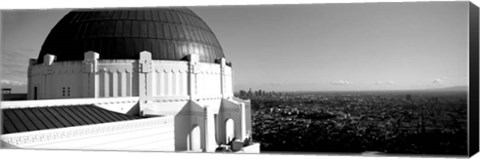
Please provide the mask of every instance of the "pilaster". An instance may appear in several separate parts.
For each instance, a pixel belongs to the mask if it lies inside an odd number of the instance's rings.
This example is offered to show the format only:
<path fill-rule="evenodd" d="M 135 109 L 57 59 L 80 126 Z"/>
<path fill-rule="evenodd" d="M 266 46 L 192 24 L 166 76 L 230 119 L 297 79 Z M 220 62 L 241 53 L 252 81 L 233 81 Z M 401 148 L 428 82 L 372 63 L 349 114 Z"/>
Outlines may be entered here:
<path fill-rule="evenodd" d="M 226 62 L 225 58 L 221 58 L 220 63 L 220 79 L 221 77 L 220 88 L 222 90 L 220 90 L 222 97 L 222 98 L 226 98 L 227 96 L 227 85 L 226 72 L 225 70 L 227 66 L 226 67 Z"/>
<path fill-rule="evenodd" d="M 197 93 L 197 75 L 199 72 L 198 65 L 199 61 L 199 57 L 198 54 L 191 54 L 188 56 L 189 62 L 188 66 L 189 64 L 188 70 L 189 68 L 188 75 L 188 95 L 190 96 L 190 100 L 195 100 L 198 98 Z"/>
<path fill-rule="evenodd" d="M 102 72 L 101 72 L 103 76 L 104 77 L 102 82 L 103 82 L 103 84 L 104 88 L 102 88 L 104 91 L 103 97 L 110 97 L 110 82 L 109 82 L 111 77 L 110 76 L 109 70 L 106 68 L 104 68 Z"/>
<path fill-rule="evenodd" d="M 120 96 L 122 97 L 126 97 L 127 95 L 126 91 L 127 92 L 126 86 L 127 88 L 126 79 L 126 71 L 120 71 L 118 72 L 120 76 L 120 87 L 121 85 Z"/>
<path fill-rule="evenodd" d="M 147 51 L 144 51 L 140 53 L 139 66 L 138 65 L 139 79 L 139 96 L 142 97 L 149 97 L 153 96 L 151 94 L 151 78 L 152 64 L 151 53 Z"/>
<path fill-rule="evenodd" d="M 241 141 L 242 141 L 247 137 L 246 130 L 246 111 L 245 107 L 246 109 L 245 102 L 244 104 L 243 102 L 239 104 L 240 108 L 240 115 L 239 113 L 240 117 L 241 130 L 240 137 Z"/>
<path fill-rule="evenodd" d="M 152 65 L 151 53 L 147 51 L 142 51 L 140 54 L 140 58 L 138 62 L 138 87 L 140 102 L 140 111 L 143 116 L 143 110 L 145 110 L 149 105 L 151 103 L 152 95 Z"/>
<path fill-rule="evenodd" d="M 112 91 L 112 97 L 118 97 L 119 93 L 119 89 L 121 88 L 118 87 L 119 77 L 118 79 L 118 74 L 117 70 L 112 70 L 111 75 L 111 77 L 112 81 L 111 79 L 112 85 L 111 83 L 112 89 L 111 87 Z"/>
<path fill-rule="evenodd" d="M 174 88 L 173 82 L 174 78 L 173 80 L 173 72 L 171 70 L 167 70 L 166 72 L 167 82 L 168 82 L 166 87 L 164 88 L 167 88 L 167 91 L 166 95 L 169 96 L 173 96 L 173 88 L 174 90 L 173 86 Z"/>
<path fill-rule="evenodd" d="M 82 71 L 83 75 L 82 84 L 82 97 L 89 97 L 98 98 L 98 93 L 95 92 L 98 88 L 98 84 L 95 79 L 97 75 L 98 69 L 98 65 L 99 53 L 91 51 L 85 52 L 84 59 L 82 63 Z"/>
<path fill-rule="evenodd" d="M 128 70 L 128 68 L 125 72 L 126 78 L 126 96 L 131 97 L 129 96 L 133 96 L 132 93 L 133 95 L 132 87 L 133 81 L 132 83 L 133 79 L 132 74 L 133 74 L 133 70 Z"/>

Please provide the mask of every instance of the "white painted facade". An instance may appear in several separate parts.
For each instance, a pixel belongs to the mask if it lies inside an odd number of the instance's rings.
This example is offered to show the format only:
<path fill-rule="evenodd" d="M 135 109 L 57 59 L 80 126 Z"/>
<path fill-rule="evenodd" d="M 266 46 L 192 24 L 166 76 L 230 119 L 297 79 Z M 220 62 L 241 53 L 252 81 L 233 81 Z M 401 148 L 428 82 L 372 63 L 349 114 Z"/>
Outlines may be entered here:
<path fill-rule="evenodd" d="M 44 63 L 40 64 L 36 64 L 36 60 L 31 59 L 28 71 L 28 99 L 51 99 L 74 98 L 95 98 L 143 96 L 141 97 L 156 98 L 168 98 L 187 97 L 192 98 L 229 97 L 233 97 L 232 72 L 231 67 L 225 64 L 225 59 L 222 59 L 220 64 L 208 63 L 200 63 L 196 54 L 191 55 L 190 61 L 180 61 L 152 60 L 150 52 L 141 52 L 141 58 L 137 60 L 99 60 L 99 54 L 94 52 L 87 52 L 83 61 L 65 61 L 55 62 L 55 55 L 44 55 Z"/>
<path fill-rule="evenodd" d="M 99 124 L 33 131 L 1 135 L 2 142 L 21 148 L 38 149 L 73 149 L 96 150 L 127 150 L 150 151 L 191 151 L 214 152 L 218 145 L 228 143 L 228 137 L 242 140 L 250 137 L 251 126 L 247 112 L 250 110 L 248 101 L 240 101 L 240 99 L 209 99 L 194 101 L 171 101 L 171 99 L 159 100 L 152 103 L 156 109 L 146 113 L 150 118 Z M 139 115 L 139 97 L 119 97 L 115 98 L 85 98 L 15 101 L 1 102 L 1 109 L 35 108 L 39 107 L 70 106 L 91 104 L 112 111 L 132 115 Z M 249 153 L 256 153 L 260 150 L 254 146 L 239 151 Z M 227 121 L 232 121 L 232 128 L 227 130 Z M 227 134 L 230 130 L 234 134 Z"/>
<path fill-rule="evenodd" d="M 19 148 L 38 149 L 68 149 L 91 150 L 118 150 L 141 151 L 174 151 L 174 134 L 172 130 L 174 126 L 173 123 L 173 117 L 169 116 L 159 117 L 100 124 L 62 128 L 18 133 L 2 135 L 1 137 L 2 141 Z"/>
<path fill-rule="evenodd" d="M 145 116 L 152 120 L 163 120 L 157 125 L 149 120 L 143 119 L 101 124 L 99 125 L 112 125 L 132 122 L 136 124 L 152 126 L 145 131 L 126 128 L 118 131 L 116 136 L 101 134 L 79 138 L 75 135 L 61 138 L 57 140 L 55 135 L 49 139 L 56 142 L 45 142 L 34 136 L 38 133 L 51 132 L 55 133 L 58 129 L 43 130 L 31 132 L 2 135 L 2 140 L 6 143 L 25 148 L 36 148 L 61 149 L 68 148 L 77 149 L 122 150 L 194 151 L 214 152 L 218 145 L 227 143 L 234 138 L 241 141 L 251 137 L 250 101 L 245 101 L 233 97 L 233 78 L 231 67 L 227 65 L 223 57 L 219 63 L 201 63 L 197 54 L 188 55 L 189 61 L 176 61 L 152 60 L 149 52 L 143 51 L 138 60 L 100 60 L 97 52 L 86 52 L 83 61 L 67 61 L 55 62 L 55 55 L 44 55 L 44 63 L 37 65 L 35 60 L 31 60 L 28 72 L 28 95 L 29 101 L 2 102 L 1 109 L 11 109 L 25 107 L 32 107 L 63 106 L 85 104 L 92 104 L 113 111 L 131 115 Z M 90 141 L 95 143 L 99 139 L 105 140 L 102 136 L 112 142 L 122 143 L 120 147 L 116 144 L 103 144 L 89 145 Z M 23 138 L 32 138 L 33 142 L 28 144 L 16 142 Z M 259 152 L 259 144 L 249 148 L 254 150 L 242 150 L 242 152 Z M 126 135 L 130 133 L 145 135 L 141 141 L 134 139 L 136 135 Z M 154 147 L 141 148 L 145 141 Z M 60 129 L 67 132 L 71 129 L 80 129 L 77 127 Z M 87 129 L 93 126 L 98 127 L 98 125 L 78 126 Z"/>

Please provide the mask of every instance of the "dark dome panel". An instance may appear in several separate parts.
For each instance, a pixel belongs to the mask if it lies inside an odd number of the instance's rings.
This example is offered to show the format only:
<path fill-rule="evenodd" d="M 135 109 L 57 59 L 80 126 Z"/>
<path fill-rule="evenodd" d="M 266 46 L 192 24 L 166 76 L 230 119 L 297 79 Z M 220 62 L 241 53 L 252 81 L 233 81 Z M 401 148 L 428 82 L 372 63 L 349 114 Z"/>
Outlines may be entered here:
<path fill-rule="evenodd" d="M 145 50 L 152 53 L 152 58 L 158 60 L 183 60 L 188 54 L 199 54 L 200 61 L 213 63 L 217 59 L 224 57 L 222 49 L 215 35 L 204 21 L 192 11 L 187 8 L 144 8 L 140 9 L 94 10 L 79 10 L 73 11 L 64 16 L 51 31 L 43 45 L 38 58 L 38 63 L 43 63 L 43 55 L 50 54 L 57 55 L 57 61 L 62 61 L 83 60 L 84 53 L 87 51 L 94 51 L 100 53 L 100 59 L 138 59 L 140 52 Z"/>

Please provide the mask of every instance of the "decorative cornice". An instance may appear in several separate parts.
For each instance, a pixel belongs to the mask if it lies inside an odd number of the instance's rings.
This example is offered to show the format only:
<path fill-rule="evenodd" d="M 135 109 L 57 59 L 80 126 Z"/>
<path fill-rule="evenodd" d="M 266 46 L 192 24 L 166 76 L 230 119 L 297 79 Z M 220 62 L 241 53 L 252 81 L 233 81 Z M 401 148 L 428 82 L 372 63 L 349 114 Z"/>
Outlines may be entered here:
<path fill-rule="evenodd" d="M 27 108 L 38 107 L 42 107 L 63 106 L 69 106 L 82 105 L 93 104 L 97 105 L 110 104 L 114 104 L 120 102 L 130 103 L 134 103 L 138 102 L 139 98 L 137 97 L 119 97 L 115 98 L 79 98 L 65 99 L 43 100 L 36 100 L 14 101 L 4 101 L 0 102 L 1 106 L 1 109 Z"/>
<path fill-rule="evenodd" d="M 196 99 L 203 100 L 219 100 L 223 98 L 220 96 L 216 96 L 214 97 L 200 97 Z"/>
<path fill-rule="evenodd" d="M 185 97 L 178 97 L 166 98 L 162 97 L 164 98 L 158 98 L 153 100 L 153 102 L 159 103 L 170 102 L 185 102 L 189 100 L 189 97 L 187 96 Z"/>

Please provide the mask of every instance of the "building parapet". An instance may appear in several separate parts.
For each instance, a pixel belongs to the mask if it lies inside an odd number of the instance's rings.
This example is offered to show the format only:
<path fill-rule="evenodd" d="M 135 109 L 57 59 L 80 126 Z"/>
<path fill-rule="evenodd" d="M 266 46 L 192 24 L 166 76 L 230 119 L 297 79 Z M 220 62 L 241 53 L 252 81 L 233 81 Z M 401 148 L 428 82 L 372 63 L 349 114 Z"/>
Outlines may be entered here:
<path fill-rule="evenodd" d="M 51 129 L 10 134 L 5 135 L 1 135 L 1 140 L 9 144 L 20 146 L 26 146 L 29 144 L 39 144 L 73 138 L 93 136 L 101 134 L 108 133 L 123 131 L 132 131 L 138 129 L 148 128 L 153 127 L 161 127 L 169 125 L 173 125 L 174 121 L 174 116 L 164 116 L 162 117 L 158 117 L 125 121 L 98 124 L 90 125 L 78 126 L 65 128 Z"/>

